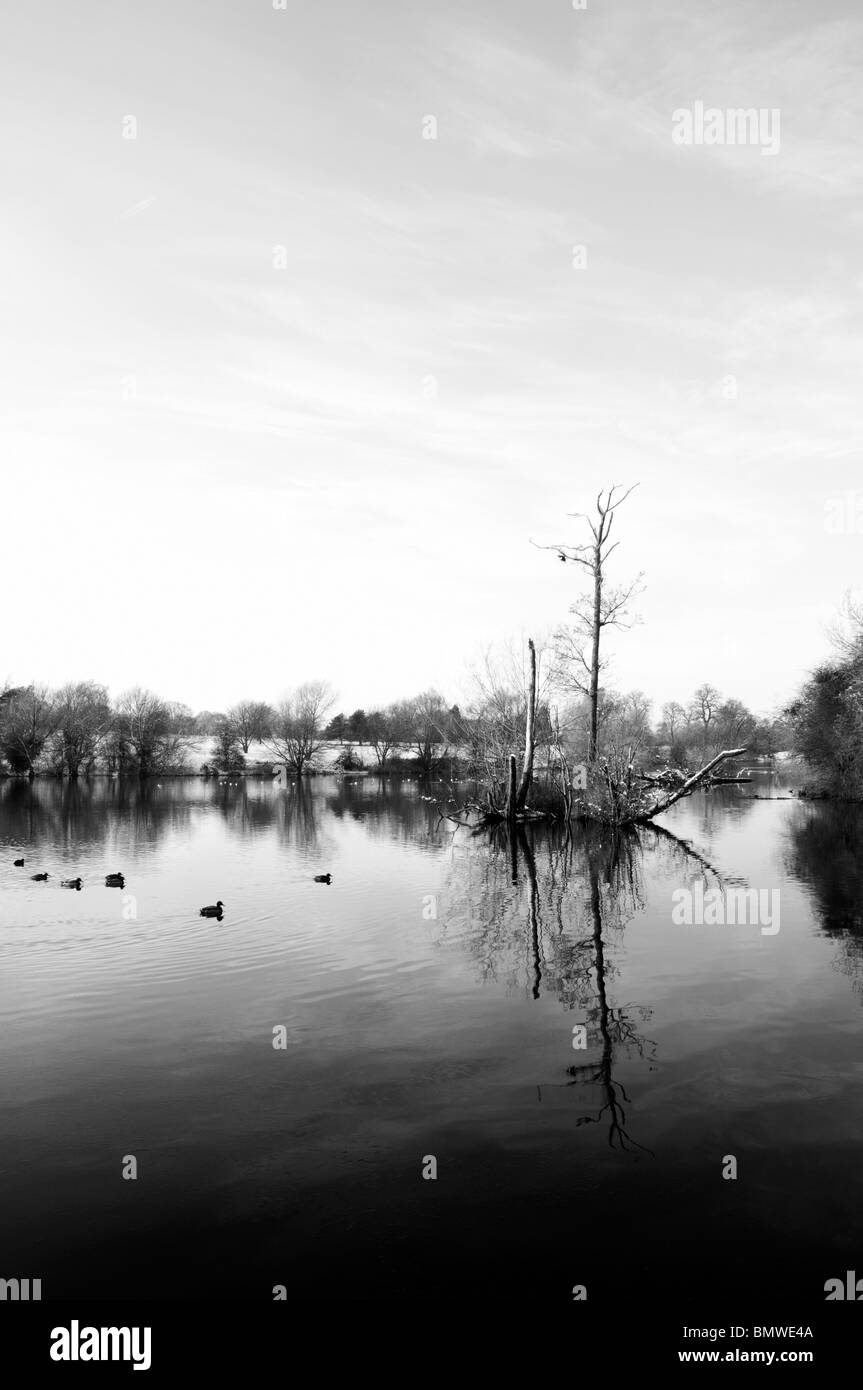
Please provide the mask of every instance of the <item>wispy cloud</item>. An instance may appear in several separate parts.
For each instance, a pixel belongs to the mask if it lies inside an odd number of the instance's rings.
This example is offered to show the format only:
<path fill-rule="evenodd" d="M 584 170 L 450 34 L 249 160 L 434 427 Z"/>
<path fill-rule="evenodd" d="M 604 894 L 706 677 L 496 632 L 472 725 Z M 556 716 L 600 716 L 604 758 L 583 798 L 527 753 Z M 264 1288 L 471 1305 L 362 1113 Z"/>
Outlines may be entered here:
<path fill-rule="evenodd" d="M 98 43 L 68 62 L 77 16 L 46 27 L 24 11 L 15 18 L 5 99 L 22 134 L 5 161 L 7 286 L 0 414 L 7 453 L 35 479 L 27 504 L 41 507 L 45 588 L 65 609 L 68 517 L 97 515 L 124 583 L 104 596 L 108 624 L 138 595 L 142 609 L 162 600 L 135 666 L 82 634 L 80 661 L 119 686 L 144 677 L 194 704 L 247 692 L 203 690 L 171 578 L 136 567 L 136 545 L 169 552 L 203 527 L 230 535 L 230 565 L 200 551 L 176 556 L 201 644 L 216 645 L 223 621 L 249 633 L 246 686 L 268 694 L 285 683 L 271 652 L 273 613 L 294 594 L 313 593 L 314 603 L 292 616 L 292 645 L 308 670 L 326 669 L 359 702 L 456 677 L 477 636 L 562 619 L 571 596 L 525 543 L 528 533 L 549 532 L 608 480 L 643 480 L 625 557 L 648 572 L 654 631 L 705 593 L 734 636 L 720 683 L 758 705 L 779 698 L 822 639 L 814 617 L 848 586 L 854 558 L 822 532 L 823 492 L 858 483 L 862 93 L 854 64 L 863 22 L 850 5 L 661 3 L 542 7 L 511 4 L 361 9 L 344 1 L 282 13 L 228 6 L 202 25 L 160 0 L 135 19 L 119 9 Z M 693 103 L 782 109 L 782 148 L 776 159 L 742 147 L 677 148 L 671 140 L 672 110 Z M 618 673 L 661 699 L 717 675 L 708 637 L 696 631 L 668 655 L 636 638 Z M 357 609 L 401 636 L 370 674 Z M 765 633 L 765 613 L 782 625 L 790 597 L 805 607 L 797 653 Z M 6 635 L 29 673 L 45 652 L 15 613 Z M 236 587 L 238 572 L 257 585 L 262 613 L 251 611 Z M 27 564 L 29 536 L 7 538 L 7 564 Z M 758 625 L 739 619 L 745 586 L 758 590 Z M 321 576 L 322 536 L 338 539 L 338 561 Z M 137 115 L 138 140 L 121 140 L 121 118 Z M 38 90 L 22 60 L 40 52 Z M 422 139 L 425 115 L 437 118 L 437 139 Z M 98 551 L 83 566 L 95 583 Z"/>

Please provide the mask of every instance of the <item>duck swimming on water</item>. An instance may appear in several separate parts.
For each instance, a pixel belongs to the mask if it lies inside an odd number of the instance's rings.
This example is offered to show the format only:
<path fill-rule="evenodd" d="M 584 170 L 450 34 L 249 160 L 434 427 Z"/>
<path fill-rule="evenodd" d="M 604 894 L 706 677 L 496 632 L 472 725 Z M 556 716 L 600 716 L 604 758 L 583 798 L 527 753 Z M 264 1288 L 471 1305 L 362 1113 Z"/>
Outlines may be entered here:
<path fill-rule="evenodd" d="M 13 861 L 15 867 L 23 867 L 25 862 L 24 858 L 20 858 Z"/>
<path fill-rule="evenodd" d="M 49 878 L 49 874 L 46 872 L 33 874 L 30 878 L 34 881 L 45 881 Z"/>
<path fill-rule="evenodd" d="M 323 883 L 330 884 L 332 876 L 330 872 L 325 874 L 315 876 L 314 881 L 317 883 Z"/>
<path fill-rule="evenodd" d="M 205 917 L 209 917 L 222 918 L 224 903 L 219 899 L 216 904 L 205 906 L 200 909 L 200 916 Z"/>
<path fill-rule="evenodd" d="M 75 890 L 80 891 L 82 886 L 82 879 L 78 877 L 74 879 L 64 880 L 60 881 L 62 887 Z"/>
<path fill-rule="evenodd" d="M 113 886 L 123 888 L 124 886 L 124 877 L 122 873 L 111 873 L 106 876 L 105 881 L 106 886 Z"/>

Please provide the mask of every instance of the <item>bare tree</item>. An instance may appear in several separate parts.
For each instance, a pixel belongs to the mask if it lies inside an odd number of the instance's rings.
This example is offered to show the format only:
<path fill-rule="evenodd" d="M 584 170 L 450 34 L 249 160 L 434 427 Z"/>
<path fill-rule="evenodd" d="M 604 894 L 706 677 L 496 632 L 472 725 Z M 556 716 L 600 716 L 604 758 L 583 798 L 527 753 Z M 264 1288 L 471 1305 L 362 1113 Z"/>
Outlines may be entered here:
<path fill-rule="evenodd" d="M 557 740 L 547 698 L 548 670 L 543 668 L 542 654 L 531 637 L 519 646 L 511 642 L 500 648 L 486 650 L 480 663 L 471 670 L 474 692 L 463 716 L 457 705 L 449 713 L 449 729 L 454 740 L 466 752 L 473 771 L 484 782 L 486 813 L 494 819 L 521 820 L 533 814 L 527 804 L 534 781 L 534 764 L 538 748 L 550 753 Z"/>
<path fill-rule="evenodd" d="M 409 704 L 410 736 L 416 751 L 421 771 L 426 774 L 431 771 L 437 759 L 446 755 L 447 731 L 450 720 L 449 711 L 442 694 L 430 688 L 414 698 Z"/>
<path fill-rule="evenodd" d="M 701 724 L 702 728 L 701 742 L 702 748 L 702 757 L 705 756 L 709 741 L 711 729 L 711 725 L 715 720 L 718 708 L 722 697 L 717 689 L 706 682 L 695 691 L 690 707 L 692 721 Z"/>
<path fill-rule="evenodd" d="M 393 704 L 384 709 L 372 709 L 367 716 L 367 738 L 374 751 L 379 767 L 383 767 L 389 759 L 393 751 L 406 736 L 403 710 L 399 705 Z"/>
<path fill-rule="evenodd" d="M 31 781 L 35 776 L 37 763 L 47 743 L 57 729 L 57 701 L 48 687 L 35 684 L 7 692 L 3 707 L 2 740 L 3 750 L 13 770 L 22 773 L 26 771 Z"/>
<path fill-rule="evenodd" d="M 268 733 L 273 713 L 268 703 L 245 700 L 234 705 L 227 710 L 225 717 L 244 753 L 248 754 L 252 741 L 263 741 Z"/>
<path fill-rule="evenodd" d="M 525 722 L 526 700 L 511 662 L 503 661 L 489 649 L 485 654 L 481 665 L 473 670 L 475 694 L 469 706 L 459 741 L 468 747 L 471 764 L 488 787 L 492 803 L 499 804 L 505 796 L 510 756 L 516 748 Z"/>
<path fill-rule="evenodd" d="M 611 804 L 627 805 L 631 797 L 636 776 L 635 762 L 651 737 L 650 714 L 651 702 L 640 690 L 620 695 L 606 695 L 603 700 L 601 738 L 598 758 Z"/>
<path fill-rule="evenodd" d="M 594 762 L 597 756 L 601 634 L 606 627 L 627 628 L 635 621 L 630 612 L 631 601 L 642 591 L 641 574 L 624 586 L 607 588 L 605 582 L 605 565 L 619 542 L 609 543 L 615 512 L 631 494 L 637 484 L 616 498 L 618 487 L 614 484 L 604 496 L 601 491 L 596 498 L 596 517 L 581 513 L 569 514 L 587 522 L 592 539 L 581 545 L 557 544 L 540 548 L 555 550 L 561 561 L 578 564 L 589 573 L 592 581 L 591 591 L 582 596 L 570 609 L 575 621 L 558 635 L 558 657 L 560 670 L 567 684 L 587 695 L 590 709 L 590 729 L 587 761 Z"/>
<path fill-rule="evenodd" d="M 217 733 L 220 729 L 225 716 L 220 711 L 203 710 L 195 713 L 193 721 L 193 733 L 198 736 L 211 736 Z"/>
<path fill-rule="evenodd" d="M 334 704 L 334 695 L 328 682 L 318 680 L 304 683 L 283 699 L 275 709 L 271 729 L 262 742 L 279 761 L 283 761 L 300 777 L 324 742 L 327 715 Z"/>
<path fill-rule="evenodd" d="M 841 659 L 849 661 L 859 660 L 863 651 L 863 598 L 853 590 L 847 590 L 843 596 L 837 617 L 827 631 L 835 649 Z"/>
<path fill-rule="evenodd" d="M 111 756 L 123 771 L 128 766 L 141 777 L 167 771 L 178 771 L 182 769 L 189 738 L 184 726 L 190 721 L 187 707 L 166 701 L 153 692 L 140 687 L 134 687 L 122 694 L 116 702 L 114 720 L 116 746 Z"/>
<path fill-rule="evenodd" d="M 93 681 L 66 684 L 58 691 L 56 697 L 57 741 L 57 763 L 60 771 L 75 780 L 82 769 L 87 773 L 92 769 L 101 744 L 110 730 L 112 717 L 107 688 Z"/>
<path fill-rule="evenodd" d="M 749 709 L 738 699 L 729 699 L 722 703 L 716 712 L 716 739 L 721 745 L 728 746 L 744 743 L 750 744 L 755 734 L 757 721 Z"/>
<path fill-rule="evenodd" d="M 677 741 L 678 734 L 690 724 L 690 716 L 682 705 L 676 701 L 665 702 L 662 708 L 662 728 L 667 735 L 667 740 L 673 749 Z"/>

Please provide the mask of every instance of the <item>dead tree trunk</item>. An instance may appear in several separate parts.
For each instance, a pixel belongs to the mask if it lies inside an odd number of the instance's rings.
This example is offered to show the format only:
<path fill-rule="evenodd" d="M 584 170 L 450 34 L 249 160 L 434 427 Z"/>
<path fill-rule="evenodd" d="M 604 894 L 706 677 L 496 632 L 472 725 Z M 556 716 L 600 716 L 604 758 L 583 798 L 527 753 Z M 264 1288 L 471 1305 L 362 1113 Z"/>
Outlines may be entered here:
<path fill-rule="evenodd" d="M 602 583 L 603 573 L 601 543 L 598 539 L 594 551 L 593 571 L 594 582 L 591 665 L 589 694 L 590 714 L 590 728 L 588 754 L 588 762 L 592 764 L 596 761 L 598 745 L 598 697 L 599 689 L 600 637 L 602 622 Z"/>
<path fill-rule="evenodd" d="M 629 626 L 628 606 L 640 588 L 640 578 L 621 588 L 608 589 L 605 584 L 605 564 L 618 543 L 610 544 L 609 537 L 616 511 L 632 492 L 631 487 L 618 498 L 613 497 L 618 485 L 612 485 L 605 496 L 600 492 L 596 500 L 596 519 L 577 513 L 571 515 L 586 520 L 593 542 L 575 545 L 559 544 L 542 548 L 555 549 L 561 561 L 580 564 L 592 577 L 594 593 L 585 595 L 570 608 L 576 619 L 573 636 L 563 635 L 564 645 L 575 665 L 573 686 L 588 696 L 590 716 L 588 763 L 595 764 L 598 751 L 598 714 L 601 634 L 604 628 Z"/>
<path fill-rule="evenodd" d="M 533 639 L 528 639 L 530 665 L 529 687 L 527 694 L 527 706 L 524 759 L 521 778 L 516 799 L 516 810 L 518 814 L 523 814 L 532 782 L 535 746 L 536 698 L 537 685 L 536 654 Z"/>

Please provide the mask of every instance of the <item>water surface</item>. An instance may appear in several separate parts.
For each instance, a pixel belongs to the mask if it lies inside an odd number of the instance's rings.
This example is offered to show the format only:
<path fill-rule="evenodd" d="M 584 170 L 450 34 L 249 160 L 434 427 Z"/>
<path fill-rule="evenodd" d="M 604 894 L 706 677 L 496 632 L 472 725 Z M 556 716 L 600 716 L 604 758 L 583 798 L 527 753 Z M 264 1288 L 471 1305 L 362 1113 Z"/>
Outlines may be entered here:
<path fill-rule="evenodd" d="M 424 795 L 446 795 L 442 786 L 371 778 L 280 789 L 263 782 L 0 784 L 0 1239 L 6 1276 L 42 1277 L 44 1297 L 270 1298 L 277 1283 L 293 1298 L 548 1298 L 565 1302 L 578 1282 L 598 1301 L 634 1297 L 683 1308 L 696 1292 L 823 1299 L 823 1284 L 863 1259 L 861 1132 L 862 822 L 860 812 L 781 799 L 775 779 L 695 795 L 637 838 L 540 830 L 477 837 L 442 820 Z M 769 937 L 757 925 L 685 927 L 671 921 L 672 892 L 697 881 L 780 890 L 781 929 Z M 200 919 L 197 908 L 222 898 L 223 921 Z M 724 1156 L 736 1156 L 738 1180 L 721 1179 Z M 125 872 L 123 891 L 104 887 L 105 873 Z M 82 875 L 82 892 L 62 890 L 59 878 Z M 587 1050 L 573 1049 L 573 1028 L 587 1027 Z M 122 1179 L 126 1155 L 136 1156 L 138 1179 Z M 421 1176 L 429 1155 L 437 1159 L 437 1180 Z"/>

